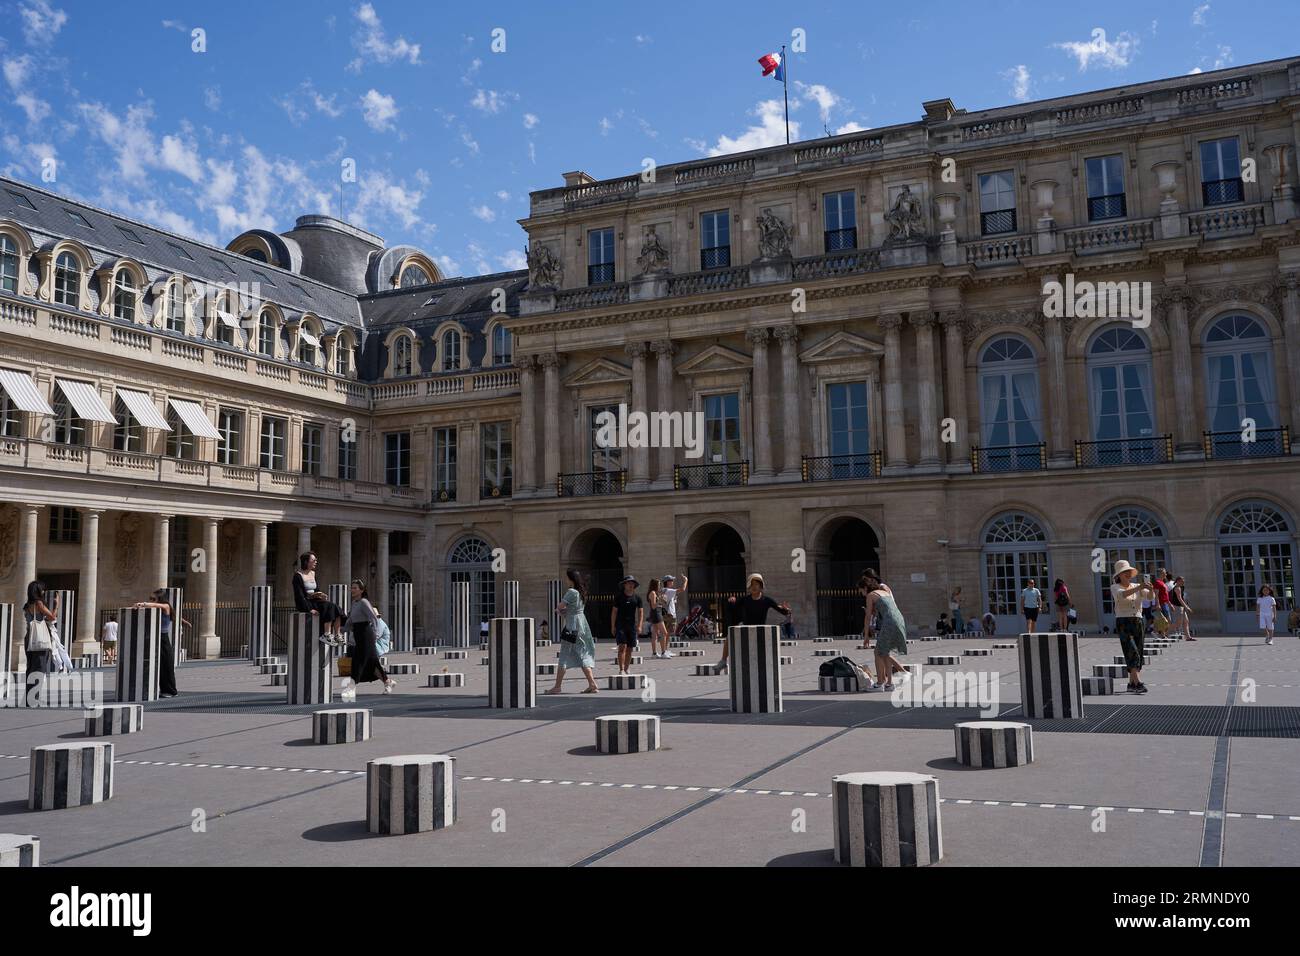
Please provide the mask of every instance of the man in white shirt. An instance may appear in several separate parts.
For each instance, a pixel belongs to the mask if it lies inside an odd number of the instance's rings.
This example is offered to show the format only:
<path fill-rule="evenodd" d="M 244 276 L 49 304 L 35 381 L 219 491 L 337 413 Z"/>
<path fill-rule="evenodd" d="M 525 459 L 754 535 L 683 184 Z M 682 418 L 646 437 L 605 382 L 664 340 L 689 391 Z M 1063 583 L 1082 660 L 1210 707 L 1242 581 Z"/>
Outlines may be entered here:
<path fill-rule="evenodd" d="M 101 638 L 105 653 L 104 662 L 107 666 L 115 661 L 119 626 L 114 615 L 107 620 L 102 629 Z"/>
<path fill-rule="evenodd" d="M 1041 593 L 1030 579 L 1026 579 L 1024 588 L 1021 595 L 1022 612 L 1027 622 L 1027 631 L 1034 634 L 1036 622 L 1041 605 L 1042 598 Z"/>
<path fill-rule="evenodd" d="M 663 614 L 663 622 L 670 639 L 675 635 L 676 621 L 676 602 L 679 592 L 687 591 L 688 577 L 683 577 L 680 588 L 677 588 L 675 574 L 666 574 L 662 580 Z"/>

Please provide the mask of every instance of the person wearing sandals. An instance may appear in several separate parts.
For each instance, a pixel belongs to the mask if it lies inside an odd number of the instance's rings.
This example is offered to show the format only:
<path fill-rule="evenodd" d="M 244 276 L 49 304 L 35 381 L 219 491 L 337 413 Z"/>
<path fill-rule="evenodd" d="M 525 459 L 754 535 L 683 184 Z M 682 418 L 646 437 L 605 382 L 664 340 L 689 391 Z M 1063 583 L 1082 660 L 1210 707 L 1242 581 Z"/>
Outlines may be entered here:
<path fill-rule="evenodd" d="M 1145 622 L 1142 611 L 1143 601 L 1154 600 L 1154 590 L 1144 582 L 1133 583 L 1138 571 L 1125 560 L 1118 560 L 1114 567 L 1111 590 L 1113 599 L 1116 633 L 1119 637 L 1129 674 L 1128 693 L 1147 694 L 1147 689 L 1141 678 L 1145 632 Z"/>
<path fill-rule="evenodd" d="M 328 595 L 318 589 L 316 580 L 317 556 L 312 552 L 306 552 L 299 557 L 300 568 L 293 575 L 292 584 L 296 609 L 300 612 L 309 612 L 314 616 L 318 616 L 322 625 L 321 641 L 329 645 L 340 645 L 344 643 L 341 627 L 343 615 L 341 609 L 328 599 Z"/>
<path fill-rule="evenodd" d="M 46 587 L 42 581 L 34 580 L 27 587 L 27 601 L 22 608 L 25 623 L 29 624 L 36 620 L 45 620 L 53 631 L 57 620 L 59 597 L 55 595 L 53 608 L 45 605 Z M 26 664 L 25 685 L 31 691 L 33 673 L 45 675 L 53 671 L 53 649 L 33 650 L 27 645 L 25 637 Z"/>
<path fill-rule="evenodd" d="M 877 687 L 881 690 L 890 691 L 894 690 L 893 675 L 897 673 L 907 674 L 906 669 L 893 657 L 892 653 L 907 654 L 906 624 L 892 592 L 873 569 L 867 569 L 859 582 L 859 587 L 866 598 L 866 615 L 869 620 L 874 615 L 878 615 L 879 621 L 875 639 L 875 655 Z"/>
<path fill-rule="evenodd" d="M 652 578 L 649 583 L 646 599 L 649 608 L 648 619 L 652 657 L 657 658 L 672 658 L 676 656 L 669 650 L 669 637 L 665 619 L 665 597 L 660 588 L 659 579 Z M 656 649 L 662 646 L 662 652 Z"/>
<path fill-rule="evenodd" d="M 350 585 L 351 605 L 346 622 L 351 629 L 354 646 L 350 653 L 351 666 L 350 675 L 342 681 L 343 700 L 355 699 L 355 685 L 380 680 L 384 683 L 384 694 L 391 694 L 397 682 L 388 675 L 381 665 L 376 645 L 379 626 L 379 621 L 374 608 L 369 600 L 365 584 L 359 580 L 353 580 Z"/>
<path fill-rule="evenodd" d="M 558 613 L 563 612 L 565 616 L 560 635 L 560 649 L 555 683 L 553 687 L 544 692 L 548 696 L 562 693 L 562 684 L 566 670 L 572 668 L 580 668 L 589 685 L 582 693 L 593 694 L 598 693 L 598 687 L 594 679 L 595 653 L 594 641 L 584 612 L 587 595 L 586 583 L 579 571 L 571 568 L 565 571 L 571 586 L 564 594 L 561 603 L 554 609 Z"/>

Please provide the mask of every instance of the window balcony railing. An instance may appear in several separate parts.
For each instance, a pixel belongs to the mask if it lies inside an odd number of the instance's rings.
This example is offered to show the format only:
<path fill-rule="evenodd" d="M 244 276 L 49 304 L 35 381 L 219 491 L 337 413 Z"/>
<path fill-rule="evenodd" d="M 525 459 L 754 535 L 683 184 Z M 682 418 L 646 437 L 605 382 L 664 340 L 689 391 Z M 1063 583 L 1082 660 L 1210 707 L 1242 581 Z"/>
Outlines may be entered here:
<path fill-rule="evenodd" d="M 806 482 L 837 480 L 853 480 L 880 477 L 882 465 L 882 453 L 878 450 L 870 453 L 809 457 L 802 455 L 801 474 L 802 480 Z"/>
<path fill-rule="evenodd" d="M 824 249 L 826 253 L 830 253 L 855 249 L 857 245 L 857 228 L 844 228 L 836 230 L 828 230 L 824 232 Z"/>
<path fill-rule="evenodd" d="M 1016 209 L 1005 209 L 981 213 L 980 219 L 981 227 L 981 235 L 989 236 L 1016 232 L 1017 224 Z"/>
<path fill-rule="evenodd" d="M 1047 469 L 1047 454 L 1045 442 L 1029 444 L 1000 446 L 974 446 L 971 451 L 971 464 L 973 473 L 1003 473 L 1042 470 Z"/>
<path fill-rule="evenodd" d="M 730 267 L 731 263 L 730 256 L 730 245 L 714 247 L 702 248 L 700 253 L 701 269 L 705 270 Z"/>
<path fill-rule="evenodd" d="M 557 474 L 556 492 L 558 497 L 570 497 L 621 494 L 626 490 L 627 473 L 626 469 L 614 471 L 598 471 L 582 473 Z"/>
<path fill-rule="evenodd" d="M 447 503 L 456 501 L 456 487 L 453 485 L 436 488 L 434 492 L 434 501 L 437 503 Z"/>
<path fill-rule="evenodd" d="M 749 460 L 737 462 L 674 466 L 674 490 L 684 490 L 747 485 L 749 474 Z"/>
<path fill-rule="evenodd" d="M 1088 198 L 1088 213 L 1089 221 L 1097 221 L 1124 217 L 1127 215 L 1125 194 L 1112 194 Z"/>
<path fill-rule="evenodd" d="M 1242 202 L 1244 198 L 1243 182 L 1241 177 L 1207 181 L 1202 183 L 1202 198 L 1204 206 L 1222 205 Z"/>
<path fill-rule="evenodd" d="M 1242 431 L 1208 432 L 1203 432 L 1203 447 L 1206 460 L 1257 458 L 1291 455 L 1291 444 L 1288 426 L 1262 428 L 1255 431 L 1254 440 L 1243 440 Z"/>
<path fill-rule="evenodd" d="M 498 483 L 486 480 L 481 483 L 480 490 L 480 499 L 485 500 L 503 498 L 508 498 L 512 496 L 512 478 L 509 477 Z"/>
<path fill-rule="evenodd" d="M 1075 466 L 1082 468 L 1099 468 L 1170 463 L 1173 459 L 1173 435 L 1168 435 L 1131 439 L 1118 439 L 1074 442 Z"/>
<path fill-rule="evenodd" d="M 610 283 L 614 282 L 614 263 L 591 264 L 588 267 L 588 285 L 598 285 Z"/>

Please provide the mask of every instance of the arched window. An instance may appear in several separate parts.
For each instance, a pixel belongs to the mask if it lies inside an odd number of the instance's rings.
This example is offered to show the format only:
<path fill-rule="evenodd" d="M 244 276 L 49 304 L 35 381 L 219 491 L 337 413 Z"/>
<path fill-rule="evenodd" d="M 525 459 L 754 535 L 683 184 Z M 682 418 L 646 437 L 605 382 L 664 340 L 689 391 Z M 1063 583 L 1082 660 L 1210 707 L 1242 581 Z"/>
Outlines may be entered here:
<path fill-rule="evenodd" d="M 17 246 L 11 237 L 5 234 L 0 234 L 0 290 L 14 293 L 18 292 L 19 278 L 19 259 Z"/>
<path fill-rule="evenodd" d="M 393 376 L 407 376 L 412 374 L 413 366 L 413 342 L 409 335 L 400 335 L 394 343 Z"/>
<path fill-rule="evenodd" d="M 491 559 L 491 549 L 485 541 L 477 538 L 467 538 L 456 545 L 453 549 L 450 556 L 450 564 L 465 564 L 488 563 Z"/>
<path fill-rule="evenodd" d="M 1236 504 L 1219 519 L 1218 534 L 1225 629 L 1230 633 L 1245 633 L 1255 630 L 1257 625 L 1256 602 L 1260 589 L 1266 584 L 1272 588 L 1279 611 L 1288 611 L 1296 606 L 1295 548 L 1292 539 L 1292 523 L 1285 514 L 1266 502 L 1253 501 Z M 1193 596 L 1188 603 L 1197 606 Z"/>
<path fill-rule="evenodd" d="M 243 255 L 251 259 L 264 263 L 268 261 L 266 254 L 261 248 L 253 247 L 244 251 Z"/>
<path fill-rule="evenodd" d="M 983 348 L 979 362 L 982 446 L 1003 450 L 993 453 L 998 460 L 989 462 L 990 470 L 1017 470 L 1039 468 L 1039 449 L 1042 433 L 1040 396 L 1037 362 L 1032 348 L 1022 339 L 1011 335 L 992 340 Z"/>
<path fill-rule="evenodd" d="M 492 365 L 508 365 L 512 363 L 512 337 L 510 331 L 503 325 L 499 323 L 493 328 L 492 339 Z"/>
<path fill-rule="evenodd" d="M 319 340 L 311 326 L 306 322 L 300 322 L 298 332 L 298 358 L 301 362 L 312 365 L 316 365 L 318 361 Z"/>
<path fill-rule="evenodd" d="M 54 273 L 54 302 L 76 308 L 79 304 L 80 274 L 80 268 L 76 257 L 65 251 L 56 258 Z"/>
<path fill-rule="evenodd" d="M 442 335 L 442 362 L 441 366 L 443 371 L 457 370 L 461 365 L 461 332 L 456 329 L 450 329 Z"/>
<path fill-rule="evenodd" d="M 1266 330 L 1258 320 L 1247 315 L 1233 314 L 1218 319 L 1210 326 L 1205 335 L 1207 419 L 1213 432 L 1241 432 L 1246 419 L 1252 419 L 1257 429 L 1276 427 L 1278 416 L 1271 340 Z M 1215 457 L 1227 457 L 1232 451 L 1221 452 L 1216 442 Z"/>
<path fill-rule="evenodd" d="M 1118 326 L 1100 331 L 1091 341 L 1087 354 L 1092 439 L 1106 444 L 1098 449 L 1101 464 L 1149 463 L 1155 450 L 1151 358 L 1147 340 L 1130 327 Z"/>
<path fill-rule="evenodd" d="M 1037 518 L 1021 512 L 1008 512 L 993 519 L 985 529 L 983 540 L 985 610 L 992 610 L 998 621 L 999 631 L 1019 625 L 1019 597 L 1026 580 L 1031 580 L 1046 594 L 1050 581 L 1045 532 Z"/>
<path fill-rule="evenodd" d="M 400 288 L 408 288 L 432 284 L 432 280 L 428 273 L 420 266 L 416 264 L 409 264 L 401 271 L 400 282 Z"/>
<path fill-rule="evenodd" d="M 155 302 L 155 317 L 161 316 L 163 327 L 167 330 L 183 334 L 187 332 L 184 299 L 184 287 L 182 283 L 174 285 L 169 283 Z"/>
<path fill-rule="evenodd" d="M 235 333 L 236 316 L 230 311 L 231 302 L 223 298 L 215 303 L 215 314 L 213 324 L 213 337 L 220 343 L 232 346 L 236 344 Z"/>
<path fill-rule="evenodd" d="M 135 316 L 135 305 L 137 292 L 132 282 L 129 270 L 122 269 L 117 272 L 115 279 L 113 297 L 113 314 L 116 319 L 127 322 L 134 322 Z"/>
<path fill-rule="evenodd" d="M 495 577 L 491 569 L 491 549 L 487 542 L 473 536 L 460 541 L 450 552 L 446 574 L 447 592 L 445 625 L 454 643 L 460 636 L 452 633 L 454 617 L 454 584 L 468 583 L 470 602 L 469 614 L 470 640 L 476 640 L 481 622 L 495 617 Z"/>
<path fill-rule="evenodd" d="M 353 344 L 350 336 L 345 333 L 339 333 L 335 340 L 335 375 L 346 377 L 351 371 L 353 360 Z"/>
<path fill-rule="evenodd" d="M 1105 551 L 1105 568 L 1096 574 L 1096 585 L 1099 590 L 1099 606 L 1104 617 L 1108 619 L 1114 612 L 1110 573 L 1118 560 L 1125 560 L 1144 573 L 1155 574 L 1159 568 L 1167 566 L 1164 528 L 1156 517 L 1142 509 L 1134 507 L 1122 507 L 1111 512 L 1099 523 L 1096 535 L 1097 546 Z"/>
<path fill-rule="evenodd" d="M 277 330 L 275 316 L 269 309 L 265 309 L 259 314 L 257 330 L 257 349 L 260 354 L 270 357 L 275 357 L 275 347 Z"/>

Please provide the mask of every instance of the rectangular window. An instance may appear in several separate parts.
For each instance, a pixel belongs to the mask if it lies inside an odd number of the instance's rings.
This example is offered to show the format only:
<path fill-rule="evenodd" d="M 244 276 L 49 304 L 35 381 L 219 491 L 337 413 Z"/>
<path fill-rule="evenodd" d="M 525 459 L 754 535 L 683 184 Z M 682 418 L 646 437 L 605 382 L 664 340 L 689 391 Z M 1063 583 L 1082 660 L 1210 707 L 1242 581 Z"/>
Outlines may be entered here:
<path fill-rule="evenodd" d="M 272 470 L 282 471 L 286 469 L 286 440 L 288 425 L 287 420 L 264 415 L 261 422 L 259 463 L 261 468 Z"/>
<path fill-rule="evenodd" d="M 258 351 L 261 355 L 274 357 L 275 351 L 275 325 L 274 320 L 270 315 L 264 314 L 259 318 L 258 329 Z"/>
<path fill-rule="evenodd" d="M 706 462 L 713 464 L 739 463 L 743 459 L 740 435 L 739 394 L 735 392 L 704 396 Z"/>
<path fill-rule="evenodd" d="M 410 555 L 410 533 L 406 531 L 395 531 L 390 533 L 389 540 L 390 555 Z"/>
<path fill-rule="evenodd" d="M 194 460 L 197 456 L 197 440 L 193 433 L 188 429 L 173 407 L 169 405 L 167 413 L 167 422 L 171 430 L 167 433 L 165 453 L 168 457 L 185 460 Z"/>
<path fill-rule="evenodd" d="M 80 512 L 76 509 L 63 507 L 51 507 L 50 512 L 49 543 L 80 543 L 81 537 Z"/>
<path fill-rule="evenodd" d="M 6 392 L 0 389 L 0 437 L 9 438 L 17 438 L 22 437 L 23 429 L 23 423 L 22 412 Z"/>
<path fill-rule="evenodd" d="M 435 470 L 435 501 L 456 501 L 457 471 L 457 429 L 453 427 L 435 429 L 434 436 Z"/>
<path fill-rule="evenodd" d="M 303 474 L 317 476 L 321 475 L 321 469 L 323 450 L 323 429 L 320 425 L 304 424 L 302 433 L 301 450 L 301 470 Z"/>
<path fill-rule="evenodd" d="M 121 398 L 117 397 L 114 404 L 114 417 L 118 419 L 118 423 L 114 427 L 113 447 L 115 451 L 138 453 L 143 450 L 143 430 L 140 424 L 134 417 Z"/>
<path fill-rule="evenodd" d="M 357 480 L 358 440 L 354 432 L 351 441 L 347 440 L 348 436 L 348 429 L 340 429 L 340 434 L 338 446 L 338 478 L 342 480 Z"/>
<path fill-rule="evenodd" d="M 1123 175 L 1123 157 L 1117 154 L 1100 157 L 1094 157 L 1086 159 L 1086 172 L 1088 196 L 1088 215 L 1090 222 L 1123 217 L 1127 215 Z"/>
<path fill-rule="evenodd" d="M 482 424 L 481 431 L 481 445 L 482 449 L 481 468 L 481 498 L 506 497 L 512 495 L 512 429 L 510 421 Z"/>
<path fill-rule="evenodd" d="M 612 434 L 616 436 L 616 425 L 619 408 L 617 404 L 591 406 L 589 410 L 590 432 L 590 471 L 595 472 L 608 472 L 621 470 L 621 448 L 614 442 L 603 448 L 598 438 L 601 432 L 600 415 L 608 413 L 616 424 Z"/>
<path fill-rule="evenodd" d="M 234 409 L 222 408 L 218 411 L 217 429 L 220 434 L 217 445 L 217 461 L 224 465 L 239 465 L 241 457 L 242 414 Z"/>
<path fill-rule="evenodd" d="M 829 445 L 829 454 L 837 456 L 861 456 L 864 460 L 868 452 L 868 411 L 866 382 L 833 383 L 827 386 L 827 406 Z"/>
<path fill-rule="evenodd" d="M 615 277 L 614 230 L 610 229 L 592 230 L 588 232 L 588 284 L 593 285 L 613 282 Z"/>
<path fill-rule="evenodd" d="M 385 480 L 388 485 L 410 487 L 411 443 L 411 436 L 409 432 L 392 432 L 384 434 L 385 450 Z"/>
<path fill-rule="evenodd" d="M 78 416 L 68 399 L 60 393 L 53 403 L 54 417 L 54 427 L 53 438 L 55 443 L 60 444 L 80 446 L 86 444 L 86 433 L 84 420 Z"/>
<path fill-rule="evenodd" d="M 701 255 L 701 270 L 730 267 L 729 210 L 720 210 L 703 213 L 701 217 L 700 233 Z"/>
<path fill-rule="evenodd" d="M 1236 137 L 1201 142 L 1200 147 L 1203 205 L 1210 206 L 1242 202 L 1244 198 L 1238 143 Z"/>
<path fill-rule="evenodd" d="M 823 195 L 824 225 L 824 251 L 828 253 L 857 248 L 855 195 L 853 190 L 827 194 Z"/>
<path fill-rule="evenodd" d="M 1016 232 L 1016 221 L 1014 175 L 1011 170 L 988 173 L 979 176 L 981 223 L 981 235 L 989 235 Z"/>
<path fill-rule="evenodd" d="M 179 515 L 171 518 L 169 523 L 168 540 L 169 576 L 171 585 L 175 585 L 179 578 L 179 583 L 183 584 L 188 572 L 191 556 L 189 546 L 190 530 L 188 516 Z"/>

